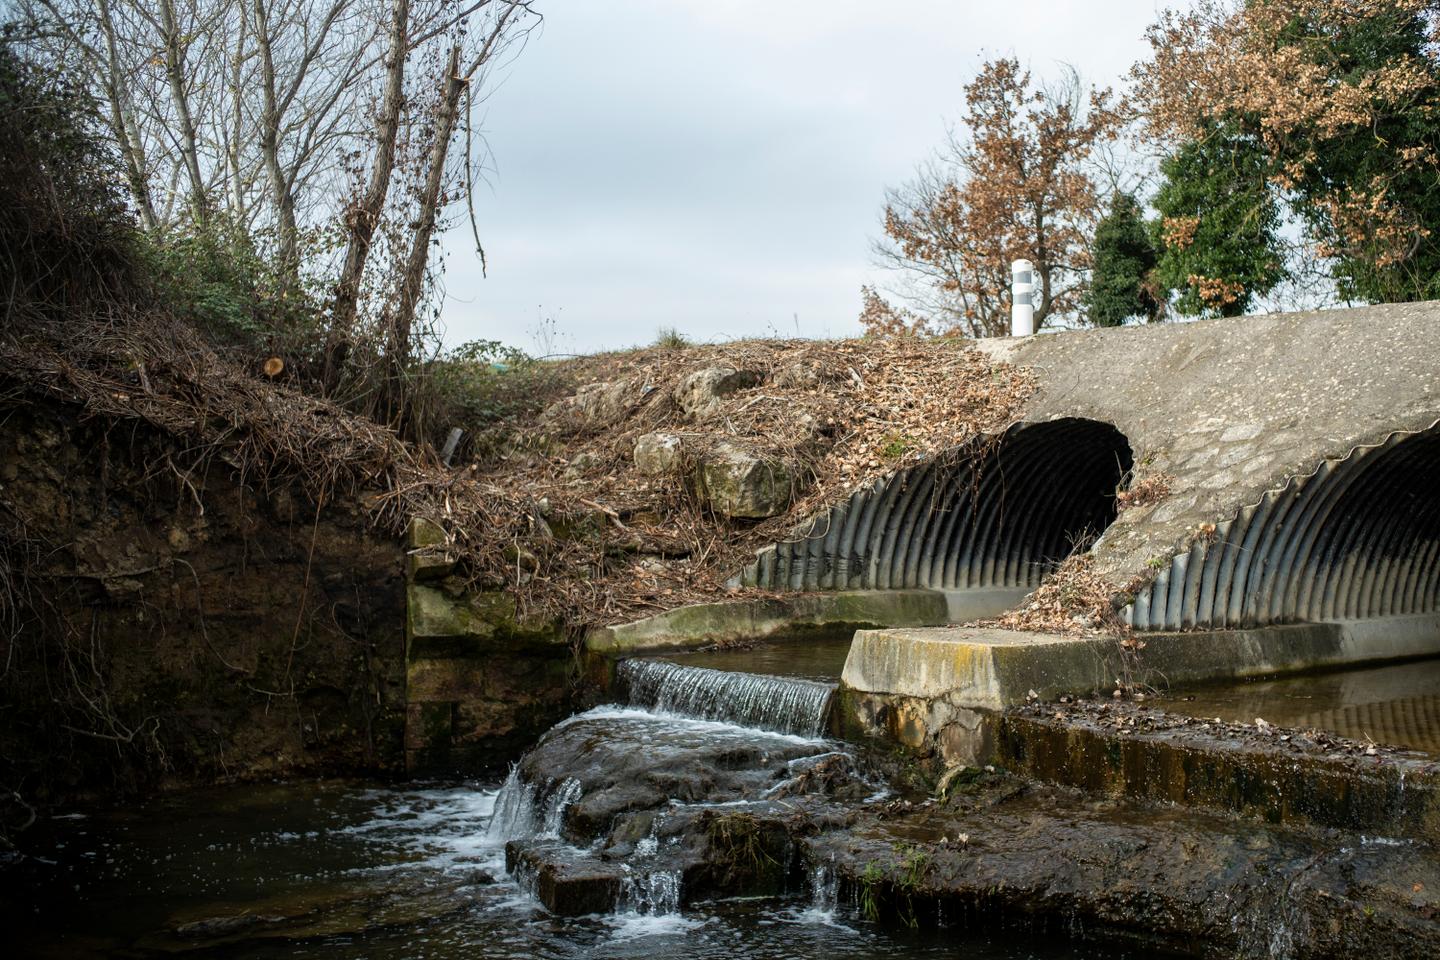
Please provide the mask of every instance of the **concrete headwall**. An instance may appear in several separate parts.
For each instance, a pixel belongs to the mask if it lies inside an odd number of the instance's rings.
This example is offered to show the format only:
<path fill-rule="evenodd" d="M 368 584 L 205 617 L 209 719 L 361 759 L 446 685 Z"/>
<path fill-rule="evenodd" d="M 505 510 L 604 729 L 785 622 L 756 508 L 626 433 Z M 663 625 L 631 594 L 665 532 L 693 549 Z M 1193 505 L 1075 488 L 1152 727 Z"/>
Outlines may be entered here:
<path fill-rule="evenodd" d="M 761 552 L 743 580 L 783 590 L 1030 585 L 1067 552 L 1081 530 L 1104 531 L 1091 549 L 1097 571 L 1121 586 L 1137 576 L 1156 580 L 1130 614 L 1139 629 L 1246 626 L 1304 620 L 1423 613 L 1436 608 L 1440 567 L 1440 445 L 1418 438 L 1440 415 L 1440 301 L 1053 334 L 976 342 L 989 356 L 1033 370 L 1040 382 L 1019 423 L 992 445 L 980 444 L 896 475 L 803 525 L 789 539 Z M 1144 484 L 1164 492 L 1117 507 L 1119 490 Z M 1307 583 L 1328 578 L 1329 598 Z"/>
<path fill-rule="evenodd" d="M 1131 443 L 1139 475 L 1171 474 L 1170 495 L 1157 503 L 1123 510 L 1094 550 L 1098 568 L 1120 581 L 1186 549 L 1203 525 L 1224 521 L 1297 475 L 1313 473 L 1324 461 L 1348 457 L 1358 446 L 1382 443 L 1394 433 L 1425 430 L 1440 416 L 1440 301 L 1136 327 L 1075 331 L 1023 339 L 983 340 L 977 345 L 992 356 L 1033 369 L 1041 386 L 1023 414 L 1029 422 L 1081 416 L 1113 424 Z"/>

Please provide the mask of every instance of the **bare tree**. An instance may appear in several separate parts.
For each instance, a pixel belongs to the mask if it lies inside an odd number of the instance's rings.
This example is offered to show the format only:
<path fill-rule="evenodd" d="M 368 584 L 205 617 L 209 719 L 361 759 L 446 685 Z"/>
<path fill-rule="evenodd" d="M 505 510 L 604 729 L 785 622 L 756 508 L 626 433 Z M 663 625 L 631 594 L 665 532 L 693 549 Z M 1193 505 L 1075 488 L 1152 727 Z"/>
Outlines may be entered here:
<path fill-rule="evenodd" d="M 435 286 L 431 251 L 454 203 L 468 201 L 476 164 L 469 117 L 492 66 L 540 20 L 527 0 L 17 0 L 31 21 L 37 48 L 57 64 L 81 63 L 96 86 L 144 228 L 155 232 L 209 230 L 215 223 L 273 266 L 272 295 L 284 301 L 321 287 L 330 291 L 328 310 L 310 312 L 324 318 L 324 384 L 334 392 L 360 337 L 367 341 L 366 365 L 386 354 L 391 371 L 411 363 L 417 351 L 417 312 Z"/>
<path fill-rule="evenodd" d="M 394 0 L 385 63 L 385 78 L 383 99 L 375 130 L 375 152 L 366 189 L 362 197 L 346 211 L 344 225 L 348 235 L 345 255 L 331 305 L 326 350 L 324 380 L 326 391 L 334 391 L 350 348 L 362 277 L 376 231 L 382 217 L 393 171 L 396 143 L 404 101 L 405 65 L 409 50 L 410 0 Z"/>

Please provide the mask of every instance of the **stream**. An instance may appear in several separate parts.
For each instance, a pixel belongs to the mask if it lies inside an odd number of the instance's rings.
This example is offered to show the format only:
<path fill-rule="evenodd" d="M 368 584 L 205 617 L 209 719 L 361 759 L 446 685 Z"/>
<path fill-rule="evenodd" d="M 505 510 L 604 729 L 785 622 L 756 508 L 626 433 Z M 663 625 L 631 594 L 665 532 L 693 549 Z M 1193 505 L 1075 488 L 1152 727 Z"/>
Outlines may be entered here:
<path fill-rule="evenodd" d="M 550 731 L 504 782 L 386 786 L 355 782 L 272 783 L 194 791 L 115 811 L 63 814 L 32 829 L 25 854 L 0 871 L 12 941 L 31 957 L 171 956 L 246 958 L 333 956 L 365 958 L 793 957 L 858 958 L 963 956 L 980 960 L 1127 956 L 1123 950 L 1007 930 L 990 937 L 941 925 L 927 932 L 869 922 L 856 896 L 838 897 L 833 875 L 754 826 L 776 816 L 817 815 L 885 797 L 885 788 L 861 773 L 842 744 L 820 736 L 831 685 L 821 680 L 754 675 L 638 660 L 620 668 L 628 699 L 574 716 Z M 745 854 L 718 867 L 717 847 Z"/>

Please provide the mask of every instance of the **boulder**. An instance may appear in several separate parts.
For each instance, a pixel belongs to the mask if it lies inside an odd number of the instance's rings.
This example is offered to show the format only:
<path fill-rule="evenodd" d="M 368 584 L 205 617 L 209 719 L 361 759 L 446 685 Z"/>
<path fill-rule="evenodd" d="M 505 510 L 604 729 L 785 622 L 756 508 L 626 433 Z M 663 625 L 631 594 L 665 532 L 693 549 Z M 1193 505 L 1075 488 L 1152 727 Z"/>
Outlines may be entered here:
<path fill-rule="evenodd" d="M 788 508 L 797 487 L 797 472 L 793 466 L 775 457 L 756 454 L 730 443 L 720 443 L 702 459 L 698 469 L 696 481 L 699 492 L 716 512 L 735 518 L 763 519 L 781 514 Z"/>
<path fill-rule="evenodd" d="M 718 408 L 722 398 L 740 390 L 756 386 L 763 381 L 763 374 L 758 371 L 738 369 L 732 366 L 715 366 L 701 369 L 686 376 L 677 387 L 675 398 L 682 411 L 691 418 L 699 418 L 710 414 Z"/>
<path fill-rule="evenodd" d="M 636 467 L 643 475 L 658 476 L 673 472 L 679 465 L 682 449 L 682 441 L 677 435 L 656 432 L 643 435 L 636 441 L 633 456 Z"/>
<path fill-rule="evenodd" d="M 601 459 L 593 453 L 582 451 L 571 458 L 564 472 L 564 476 L 568 479 L 577 479 L 601 466 Z"/>
<path fill-rule="evenodd" d="M 560 400 L 545 409 L 541 418 L 548 421 L 570 418 L 586 423 L 601 422 L 616 418 L 630 406 L 628 396 L 631 386 L 630 380 L 593 382 L 579 388 L 574 395 Z"/>

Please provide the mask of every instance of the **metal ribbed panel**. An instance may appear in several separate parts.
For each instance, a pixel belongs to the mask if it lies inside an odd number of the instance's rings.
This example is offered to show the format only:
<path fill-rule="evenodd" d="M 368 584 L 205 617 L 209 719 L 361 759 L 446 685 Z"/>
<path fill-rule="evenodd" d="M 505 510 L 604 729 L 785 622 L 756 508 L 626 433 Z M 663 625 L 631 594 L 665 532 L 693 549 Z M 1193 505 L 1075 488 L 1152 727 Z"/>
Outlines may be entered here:
<path fill-rule="evenodd" d="M 1083 419 L 1065 419 L 1037 424 L 1020 424 L 995 439 L 951 452 L 884 479 L 809 522 L 793 538 L 761 551 L 742 577 L 743 583 L 774 589 L 808 590 L 993 587 L 1033 585 L 1079 543 L 1102 532 L 1115 516 L 1115 494 L 1131 466 L 1131 452 L 1124 436 L 1107 424 Z"/>
<path fill-rule="evenodd" d="M 1214 541 L 1198 542 L 1179 555 L 1137 597 L 1127 616 L 1136 629 L 1220 628 L 1304 621 L 1392 616 L 1430 612 L 1440 607 L 1440 429 L 1440 425 L 1418 433 L 1393 435 L 1377 446 L 1357 448 L 1347 458 L 1323 462 L 1312 474 L 1294 478 L 1218 527 Z"/>

